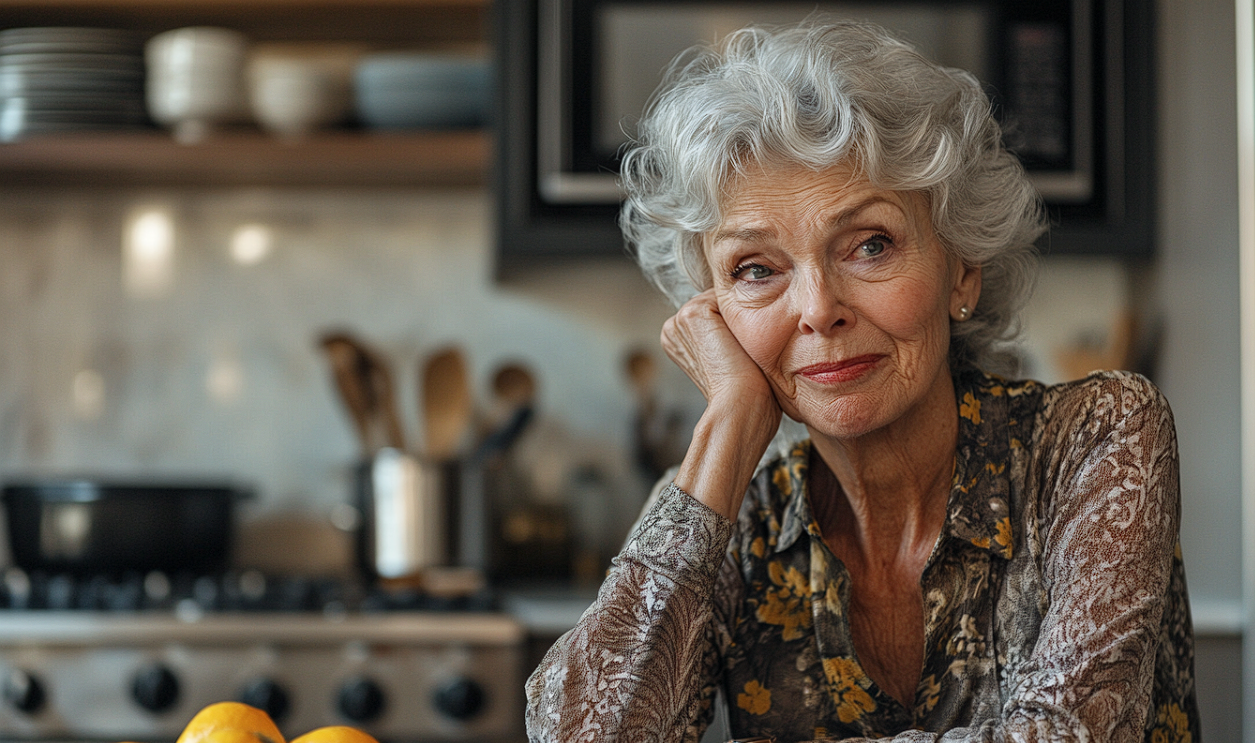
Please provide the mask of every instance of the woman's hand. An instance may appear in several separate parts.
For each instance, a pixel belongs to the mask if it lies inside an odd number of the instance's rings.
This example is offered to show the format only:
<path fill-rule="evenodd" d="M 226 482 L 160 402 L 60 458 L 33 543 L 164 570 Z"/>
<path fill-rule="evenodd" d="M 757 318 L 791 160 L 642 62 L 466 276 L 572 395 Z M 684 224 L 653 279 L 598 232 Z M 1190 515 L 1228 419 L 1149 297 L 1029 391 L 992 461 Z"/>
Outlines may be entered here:
<path fill-rule="evenodd" d="M 675 481 L 680 488 L 729 519 L 735 519 L 745 490 L 762 455 L 778 428 L 782 413 L 769 382 L 732 333 L 720 313 L 713 290 L 707 290 L 688 301 L 662 328 L 662 346 L 666 353 L 698 386 L 708 403 Z"/>
<path fill-rule="evenodd" d="M 761 370 L 737 341 L 720 313 L 713 290 L 707 290 L 690 299 L 663 325 L 661 346 L 668 355 L 695 383 L 710 403 L 724 396 L 747 404 L 774 402 L 773 392 Z"/>

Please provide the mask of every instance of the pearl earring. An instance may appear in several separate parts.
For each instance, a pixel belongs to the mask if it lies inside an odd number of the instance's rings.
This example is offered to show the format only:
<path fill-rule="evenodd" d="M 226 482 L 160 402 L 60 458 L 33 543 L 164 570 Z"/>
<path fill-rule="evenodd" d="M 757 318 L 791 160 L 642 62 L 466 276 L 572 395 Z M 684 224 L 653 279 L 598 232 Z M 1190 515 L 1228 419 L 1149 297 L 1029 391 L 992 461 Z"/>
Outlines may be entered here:
<path fill-rule="evenodd" d="M 965 305 L 958 309 L 959 321 L 966 321 L 969 317 L 972 311 Z"/>

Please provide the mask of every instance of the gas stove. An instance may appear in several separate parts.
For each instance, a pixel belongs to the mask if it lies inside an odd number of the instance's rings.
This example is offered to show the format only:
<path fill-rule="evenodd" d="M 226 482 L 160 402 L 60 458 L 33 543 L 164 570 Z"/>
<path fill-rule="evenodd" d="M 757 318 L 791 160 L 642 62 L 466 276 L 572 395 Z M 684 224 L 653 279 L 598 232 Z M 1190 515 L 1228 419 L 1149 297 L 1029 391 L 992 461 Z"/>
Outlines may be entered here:
<path fill-rule="evenodd" d="M 477 740 L 510 743 L 522 740 L 523 627 L 496 610 L 488 593 L 437 595 L 415 591 L 387 591 L 346 580 L 268 577 L 252 571 L 214 576 L 168 576 L 160 574 L 109 576 L 28 575 L 10 568 L 0 586 L 0 740 L 173 741 L 195 712 L 212 702 L 235 699 L 267 710 L 289 738 L 324 725 L 354 725 L 389 743 Z"/>

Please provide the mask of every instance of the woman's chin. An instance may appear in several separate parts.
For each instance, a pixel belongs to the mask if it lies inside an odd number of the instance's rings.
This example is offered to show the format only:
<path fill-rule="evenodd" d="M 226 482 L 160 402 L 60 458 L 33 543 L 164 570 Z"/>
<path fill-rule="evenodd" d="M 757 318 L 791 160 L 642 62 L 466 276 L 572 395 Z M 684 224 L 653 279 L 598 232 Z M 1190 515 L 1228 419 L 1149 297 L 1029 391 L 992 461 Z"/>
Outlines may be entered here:
<path fill-rule="evenodd" d="M 860 395 L 849 395 L 830 402 L 826 405 L 803 405 L 790 415 L 806 426 L 813 436 L 818 435 L 838 439 L 849 439 L 858 437 L 874 431 L 890 422 L 885 416 L 885 406 Z"/>

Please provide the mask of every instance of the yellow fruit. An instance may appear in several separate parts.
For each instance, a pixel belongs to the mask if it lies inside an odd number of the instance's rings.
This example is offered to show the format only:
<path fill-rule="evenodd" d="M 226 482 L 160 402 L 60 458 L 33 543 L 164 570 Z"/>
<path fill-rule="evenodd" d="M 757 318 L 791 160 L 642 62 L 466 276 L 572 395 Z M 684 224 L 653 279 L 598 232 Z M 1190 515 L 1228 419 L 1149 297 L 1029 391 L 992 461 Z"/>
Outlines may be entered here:
<path fill-rule="evenodd" d="M 294 739 L 291 743 L 379 743 L 376 739 L 364 732 L 355 728 L 347 726 L 329 726 L 316 729 Z"/>
<path fill-rule="evenodd" d="M 268 739 L 258 732 L 227 728 L 210 731 L 200 739 L 201 743 L 265 743 Z"/>
<path fill-rule="evenodd" d="M 263 710 L 238 702 L 221 702 L 207 706 L 195 715 L 178 738 L 177 743 L 284 743 L 284 738 L 272 719 Z M 246 734 L 248 739 L 235 735 L 235 733 Z"/>

